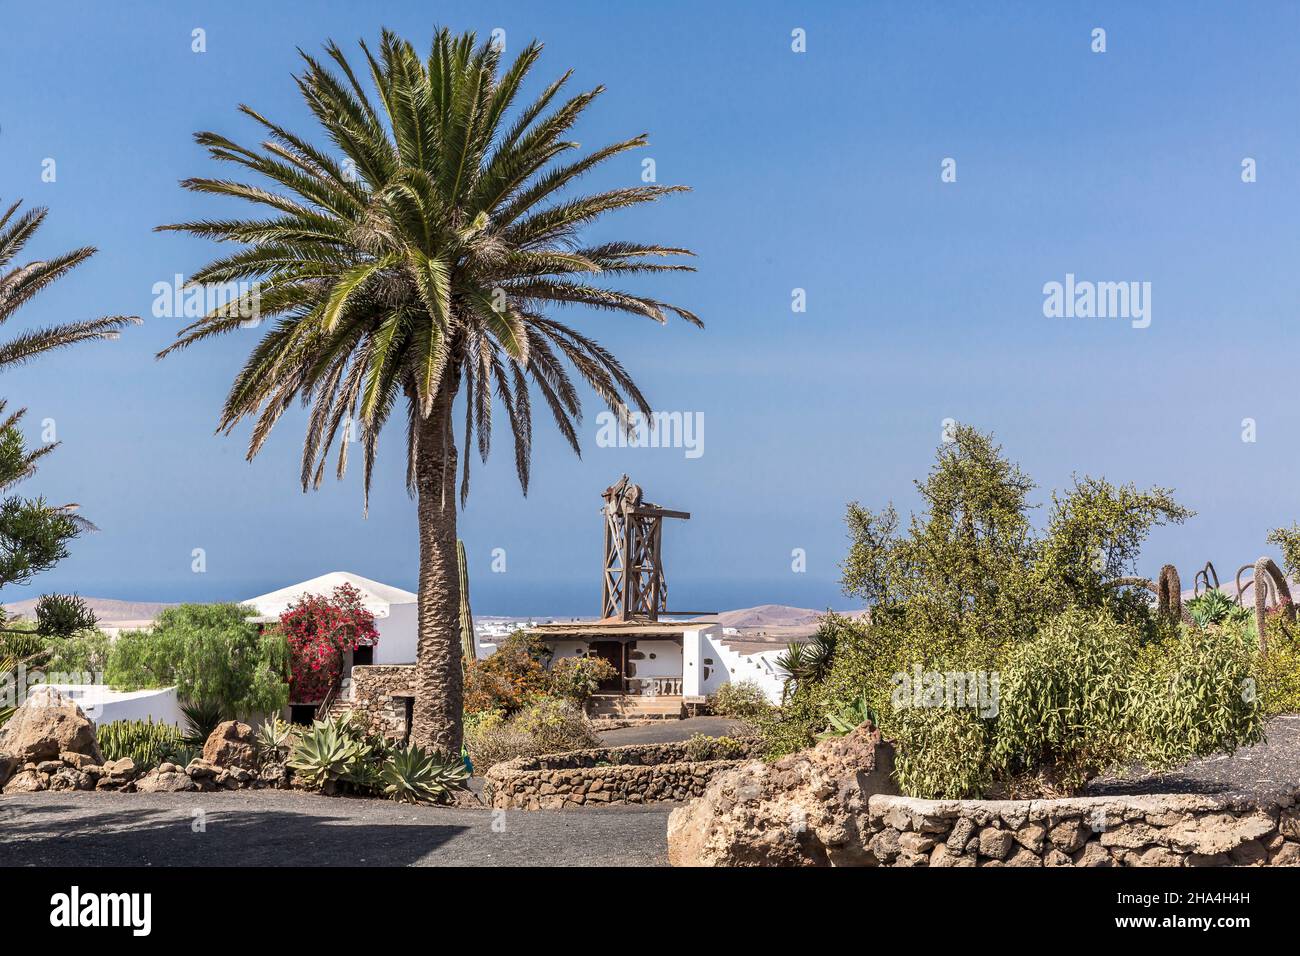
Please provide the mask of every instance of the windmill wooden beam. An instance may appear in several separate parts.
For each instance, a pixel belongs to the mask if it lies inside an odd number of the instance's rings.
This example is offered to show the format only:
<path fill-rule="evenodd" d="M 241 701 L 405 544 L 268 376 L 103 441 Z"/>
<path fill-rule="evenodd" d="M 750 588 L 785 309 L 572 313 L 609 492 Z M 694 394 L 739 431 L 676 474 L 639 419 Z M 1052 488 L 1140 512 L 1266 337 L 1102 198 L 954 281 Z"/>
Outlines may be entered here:
<path fill-rule="evenodd" d="M 660 613 L 667 611 L 667 587 L 662 560 L 662 522 L 663 518 L 690 519 L 690 513 L 661 508 L 643 500 L 641 488 L 624 475 L 602 494 L 604 501 L 604 550 L 602 600 L 602 618 L 625 621 L 640 620 L 658 621 Z"/>

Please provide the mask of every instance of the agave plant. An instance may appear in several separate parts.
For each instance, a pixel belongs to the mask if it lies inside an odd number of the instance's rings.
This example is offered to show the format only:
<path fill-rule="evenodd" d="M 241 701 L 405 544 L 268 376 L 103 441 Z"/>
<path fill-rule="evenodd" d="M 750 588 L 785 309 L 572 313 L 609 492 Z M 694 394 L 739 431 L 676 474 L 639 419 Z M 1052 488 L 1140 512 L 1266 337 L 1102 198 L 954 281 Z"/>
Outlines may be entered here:
<path fill-rule="evenodd" d="M 878 724 L 876 712 L 872 709 L 865 693 L 861 693 L 858 698 L 826 714 L 827 728 L 818 739 L 846 736 L 864 723 Z"/>
<path fill-rule="evenodd" d="M 259 728 L 257 742 L 260 757 L 264 760 L 282 761 L 291 749 L 295 735 L 295 726 L 276 715 L 269 715 Z"/>
<path fill-rule="evenodd" d="M 1245 623 L 1252 616 L 1249 610 L 1233 601 L 1226 593 L 1216 588 L 1204 592 L 1187 603 L 1186 608 L 1195 623 L 1201 628 L 1226 623 Z"/>
<path fill-rule="evenodd" d="M 334 790 L 338 781 L 346 776 L 361 750 L 361 745 L 345 733 L 341 732 L 338 723 L 329 721 L 315 721 L 312 726 L 301 731 L 292 745 L 286 763 L 294 772 L 296 777 L 308 786 L 330 792 Z"/>
<path fill-rule="evenodd" d="M 462 785 L 468 774 L 464 761 L 458 758 L 447 758 L 436 752 L 430 753 L 417 746 L 396 748 L 382 768 L 383 792 L 392 800 L 407 803 L 427 803 L 436 802 Z"/>

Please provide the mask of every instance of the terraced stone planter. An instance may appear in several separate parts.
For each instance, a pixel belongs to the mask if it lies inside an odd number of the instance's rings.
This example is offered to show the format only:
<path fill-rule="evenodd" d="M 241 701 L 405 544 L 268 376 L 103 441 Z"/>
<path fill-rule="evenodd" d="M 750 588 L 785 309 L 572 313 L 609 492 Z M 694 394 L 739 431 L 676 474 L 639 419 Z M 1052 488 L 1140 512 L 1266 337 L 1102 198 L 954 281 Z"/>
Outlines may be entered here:
<path fill-rule="evenodd" d="M 538 757 L 521 757 L 492 766 L 485 776 L 484 802 L 494 808 L 535 810 L 576 808 L 585 806 L 680 801 L 700 796 L 716 774 L 738 766 L 758 751 L 758 741 L 741 740 L 736 759 L 691 759 L 696 754 L 687 743 L 653 744 L 591 749 Z"/>
<path fill-rule="evenodd" d="M 892 779 L 892 749 L 865 724 L 846 737 L 831 739 L 771 764 L 751 760 L 716 776 L 701 798 L 674 810 L 668 823 L 669 861 L 679 866 L 1128 867 L 1300 866 L 1300 789 L 1270 797 L 1173 794 L 1123 795 L 1021 800 L 925 800 L 898 795 Z"/>

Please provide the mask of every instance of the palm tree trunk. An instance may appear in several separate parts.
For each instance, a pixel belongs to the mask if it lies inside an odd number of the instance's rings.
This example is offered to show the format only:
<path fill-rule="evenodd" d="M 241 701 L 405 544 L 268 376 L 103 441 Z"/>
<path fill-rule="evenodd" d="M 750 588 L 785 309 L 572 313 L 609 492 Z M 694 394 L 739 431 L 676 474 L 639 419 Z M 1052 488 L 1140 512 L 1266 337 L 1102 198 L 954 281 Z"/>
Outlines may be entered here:
<path fill-rule="evenodd" d="M 460 629 L 460 590 L 457 558 L 456 491 L 457 454 L 452 432 L 451 413 L 455 389 L 444 387 L 428 417 L 418 423 L 415 469 L 420 557 L 418 596 L 418 638 L 414 685 L 415 694 L 411 740 L 416 744 L 458 757 L 462 743 L 462 675 Z"/>

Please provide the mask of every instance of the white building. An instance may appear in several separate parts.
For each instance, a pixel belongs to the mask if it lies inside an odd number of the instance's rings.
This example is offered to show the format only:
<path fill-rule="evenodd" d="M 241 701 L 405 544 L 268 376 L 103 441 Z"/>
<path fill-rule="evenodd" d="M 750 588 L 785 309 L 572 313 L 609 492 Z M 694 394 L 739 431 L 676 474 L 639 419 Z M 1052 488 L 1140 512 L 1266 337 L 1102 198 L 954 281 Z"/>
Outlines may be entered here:
<path fill-rule="evenodd" d="M 240 602 L 254 607 L 260 617 L 269 622 L 275 620 L 293 604 L 308 595 L 330 596 L 338 586 L 346 584 L 360 592 L 363 606 L 374 615 L 379 639 L 377 647 L 358 649 L 355 660 L 346 664 L 410 664 L 415 662 L 417 638 L 417 594 L 375 581 L 350 572 L 335 571 Z"/>
<path fill-rule="evenodd" d="M 773 660 L 780 649 L 745 655 L 724 643 L 724 629 L 717 623 L 630 620 L 597 622 L 543 623 L 528 621 L 527 629 L 539 632 L 553 651 L 552 662 L 572 656 L 602 656 L 611 662 L 619 674 L 601 692 L 616 712 L 684 712 L 686 705 L 700 703 L 727 682 L 753 681 L 773 702 L 780 701 L 784 682 Z M 380 637 L 375 648 L 361 648 L 343 662 L 345 678 L 354 664 L 414 665 L 417 646 L 417 594 L 347 572 L 332 572 L 241 602 L 254 608 L 262 621 L 273 622 L 292 604 L 309 594 L 329 596 L 339 585 L 348 584 L 360 591 L 363 605 L 374 614 Z M 504 637 L 522 622 L 495 622 L 497 629 L 478 628 L 476 635 L 477 656 L 483 659 L 496 651 L 495 643 L 484 643 L 485 629 L 495 637 Z"/>
<path fill-rule="evenodd" d="M 725 684 L 747 681 L 757 684 L 772 703 L 780 702 L 784 681 L 773 660 L 780 649 L 745 655 L 724 643 L 724 630 L 718 623 L 699 621 L 604 620 L 599 622 L 543 625 L 536 628 L 553 652 L 552 662 L 571 657 L 603 657 L 618 673 L 601 687 L 595 704 L 599 713 L 604 704 L 610 712 L 626 716 L 649 715 L 671 715 L 685 711 L 685 706 L 702 703 Z"/>
<path fill-rule="evenodd" d="M 379 638 L 374 648 L 361 648 L 349 654 L 344 662 L 344 675 L 349 674 L 353 665 L 404 665 L 415 664 L 418 634 L 417 595 L 413 592 L 372 580 L 351 572 L 335 571 L 240 602 L 253 607 L 259 616 L 254 619 L 267 623 L 274 623 L 286 609 L 307 595 L 330 596 L 338 586 L 346 584 L 360 592 L 362 605 L 374 615 Z M 477 657 L 486 657 L 495 650 L 495 645 L 482 643 L 476 634 Z"/>

